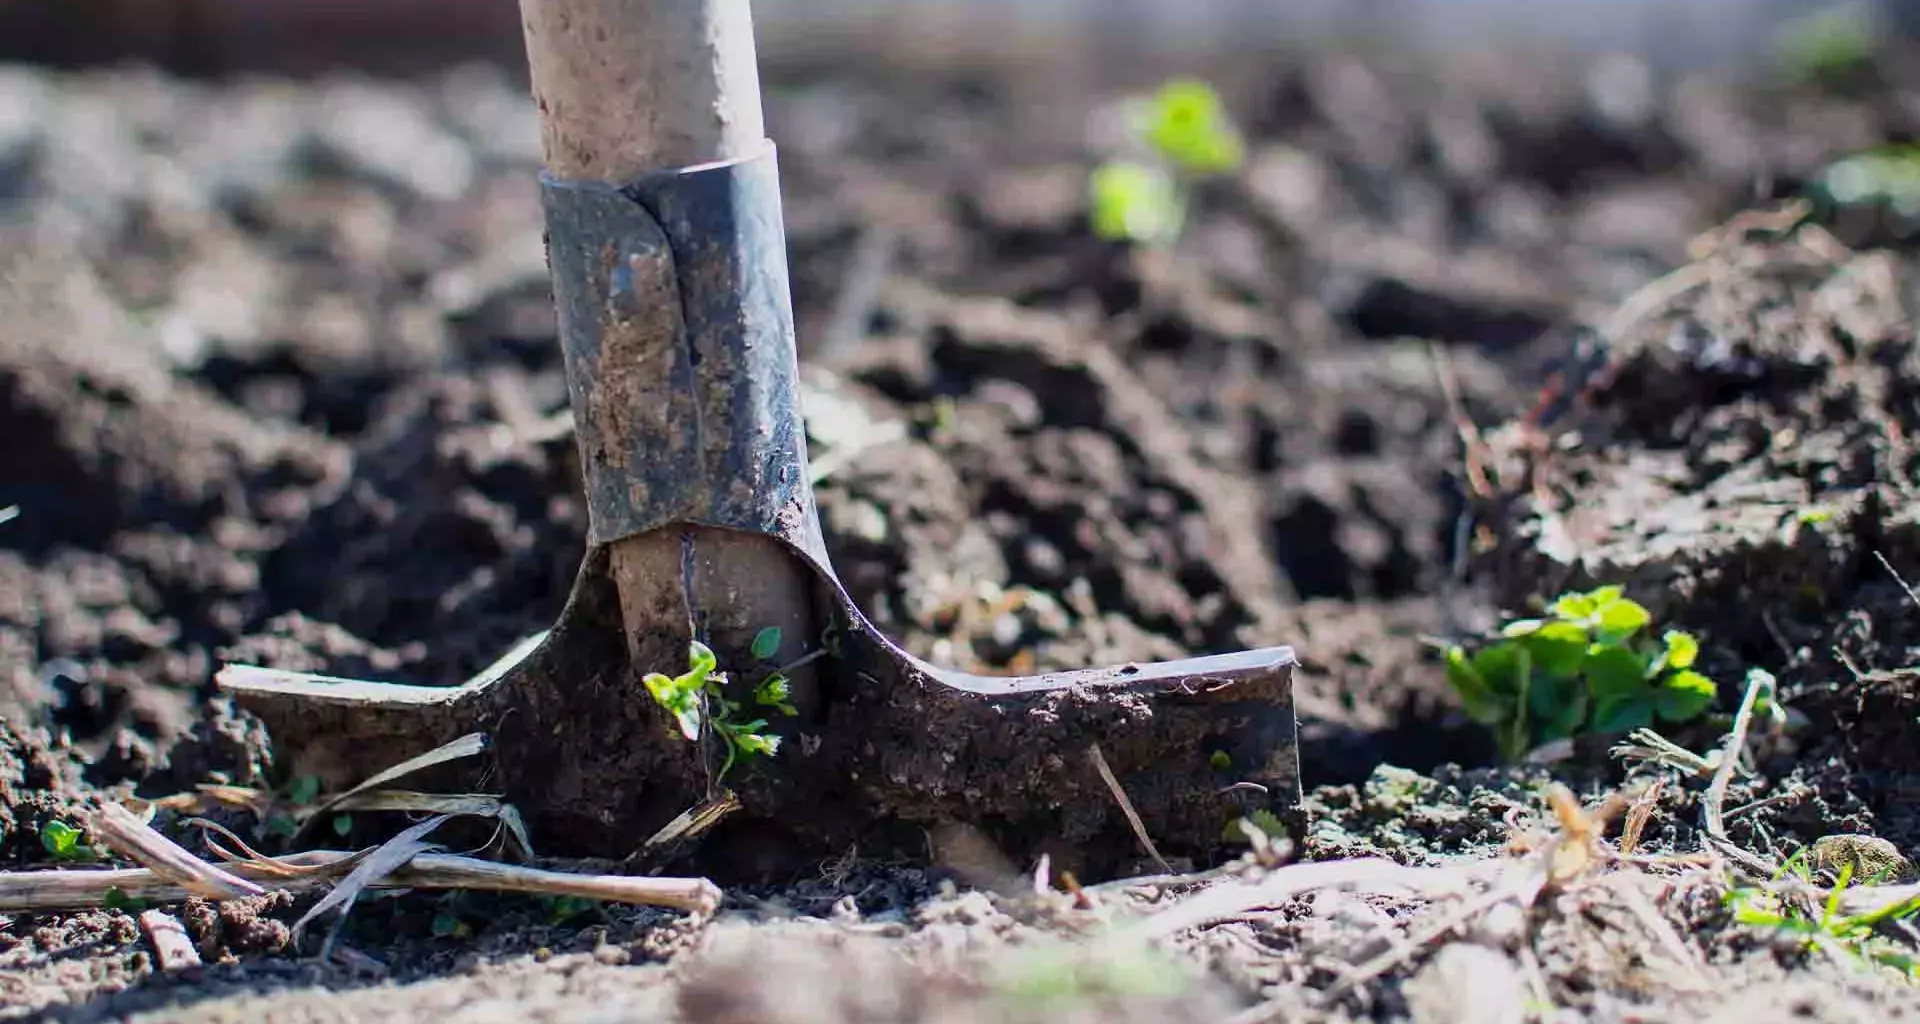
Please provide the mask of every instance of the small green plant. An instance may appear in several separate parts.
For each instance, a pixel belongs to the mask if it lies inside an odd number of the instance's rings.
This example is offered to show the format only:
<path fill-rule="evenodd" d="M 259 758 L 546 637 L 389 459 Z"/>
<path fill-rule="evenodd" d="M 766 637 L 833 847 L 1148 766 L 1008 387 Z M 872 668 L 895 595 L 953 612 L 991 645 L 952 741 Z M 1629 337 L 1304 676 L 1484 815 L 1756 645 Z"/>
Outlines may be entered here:
<path fill-rule="evenodd" d="M 90 862 L 98 859 L 98 853 L 94 848 L 83 843 L 84 832 L 62 821 L 55 819 L 43 825 L 39 833 L 42 847 L 54 862 Z"/>
<path fill-rule="evenodd" d="M 1188 192 L 1194 179 L 1235 169 L 1244 157 L 1244 144 L 1217 92 L 1209 84 L 1184 77 L 1166 82 L 1154 95 L 1132 109 L 1131 126 L 1136 143 L 1152 156 L 1137 160 L 1113 159 L 1093 169 L 1089 183 L 1092 227 L 1104 239 L 1159 244 L 1176 238 L 1186 218 Z"/>
<path fill-rule="evenodd" d="M 1863 3 L 1834 4 L 1790 20 L 1779 29 L 1774 41 L 1774 56 L 1781 71 L 1791 83 L 1821 87 L 1840 87 L 1855 81 L 1873 66 L 1882 33 L 1872 10 Z"/>
<path fill-rule="evenodd" d="M 1669 629 L 1657 643 L 1643 635 L 1652 618 L 1644 607 L 1625 597 L 1623 588 L 1608 585 L 1589 592 L 1564 594 L 1552 604 L 1548 618 L 1519 620 L 1504 626 L 1500 640 L 1470 654 L 1457 644 L 1446 651 L 1446 676 L 1469 716 L 1494 730 L 1503 757 L 1515 761 L 1542 743 L 1586 732 L 1627 733 L 1659 721 L 1680 723 L 1701 715 L 1718 693 L 1713 681 L 1693 669 L 1700 648 L 1695 636 Z"/>
<path fill-rule="evenodd" d="M 103 901 L 103 906 L 107 909 L 132 914 L 136 914 L 148 909 L 149 905 L 146 900 L 131 896 L 118 886 L 108 888 Z"/>
<path fill-rule="evenodd" d="M 674 716 L 681 734 L 691 741 L 699 741 L 706 726 L 720 739 L 724 753 L 719 775 L 722 779 L 738 760 L 758 756 L 776 756 L 781 738 L 765 732 L 769 722 L 764 718 L 740 720 L 744 703 L 728 699 L 722 691 L 727 677 L 718 671 L 717 658 L 712 650 L 697 640 L 689 644 L 689 666 L 686 672 L 672 678 L 660 673 L 648 673 L 642 680 L 652 698 Z M 753 690 L 753 704 L 791 716 L 798 713 L 790 701 L 789 680 L 781 669 L 771 670 Z M 757 633 L 749 648 L 752 655 L 762 663 L 770 662 L 780 645 L 780 629 L 769 627 Z"/>
<path fill-rule="evenodd" d="M 1920 978 L 1920 958 L 1909 948 L 1881 932 L 1882 925 L 1906 921 L 1920 914 L 1920 898 L 1895 902 L 1872 911 L 1851 915 L 1840 913 L 1843 896 L 1852 879 L 1853 865 L 1841 865 L 1838 878 L 1817 913 L 1810 912 L 1773 891 L 1747 888 L 1732 890 L 1725 899 L 1737 924 L 1768 929 L 1794 940 L 1802 949 L 1820 949 L 1860 965 L 1891 969 L 1910 979 Z M 1775 878 L 1776 882 L 1790 872 L 1805 881 L 1811 876 L 1799 853 Z M 1803 861 L 1797 869 L 1794 860 Z"/>
<path fill-rule="evenodd" d="M 558 926 L 584 915 L 601 912 L 602 904 L 598 900 L 568 895 L 548 895 L 539 897 L 539 901 L 545 912 L 547 925 Z"/>
<path fill-rule="evenodd" d="M 1882 146 L 1853 153 L 1828 164 L 1805 188 L 1808 196 L 1818 210 L 1829 217 L 1842 208 L 1880 209 L 1906 220 L 1920 219 L 1920 146 L 1902 143 Z"/>

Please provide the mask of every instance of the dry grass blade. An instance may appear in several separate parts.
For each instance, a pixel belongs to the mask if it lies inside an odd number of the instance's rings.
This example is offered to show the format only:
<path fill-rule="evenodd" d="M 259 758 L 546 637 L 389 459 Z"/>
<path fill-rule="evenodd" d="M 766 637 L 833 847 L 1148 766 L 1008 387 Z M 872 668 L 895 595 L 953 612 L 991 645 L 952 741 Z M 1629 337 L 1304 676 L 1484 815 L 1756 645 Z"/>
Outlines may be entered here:
<path fill-rule="evenodd" d="M 1162 873 L 1172 873 L 1172 868 L 1159 852 L 1127 794 L 1108 764 L 1098 744 L 1094 743 L 1089 745 L 1089 757 L 1098 773 L 1109 789 L 1116 802 L 1142 846 Z"/>
<path fill-rule="evenodd" d="M 425 853 L 373 883 L 368 888 L 461 889 L 564 895 L 703 913 L 718 908 L 722 892 L 706 878 L 579 875 L 496 863 L 457 855 Z M 181 902 L 197 894 L 147 868 L 99 870 L 83 869 L 0 873 L 0 914 L 33 913 L 95 909 L 126 899 L 163 903 Z M 320 889 L 369 856 L 369 851 L 319 850 L 290 855 L 272 863 L 237 862 L 230 867 L 235 874 L 298 894 Z M 292 876 L 282 874 L 288 867 L 303 873 Z"/>
<path fill-rule="evenodd" d="M 1773 678 L 1763 671 L 1753 670 L 1749 675 L 1744 695 L 1703 802 L 1703 828 L 1707 841 L 1715 851 L 1740 864 L 1762 879 L 1768 879 L 1777 874 L 1778 869 L 1761 858 L 1734 845 L 1726 834 L 1724 811 L 1726 792 L 1745 746 L 1755 706 L 1762 689 L 1769 687 Z"/>
<path fill-rule="evenodd" d="M 451 815 L 439 815 L 406 829 L 370 853 L 331 891 L 295 923 L 293 930 L 296 939 L 309 922 L 336 906 L 341 907 L 343 915 L 362 892 L 376 881 L 393 873 L 417 856 L 434 848 L 434 844 L 424 842 L 422 838 L 450 819 Z"/>
<path fill-rule="evenodd" d="M 265 889 L 196 857 L 149 826 L 124 807 L 116 803 L 106 803 L 92 817 L 92 828 L 110 848 L 198 895 L 219 899 L 232 899 L 264 893 Z"/>
<path fill-rule="evenodd" d="M 1357 858 L 1346 860 L 1295 864 L 1277 869 L 1256 880 L 1217 884 L 1127 928 L 1130 934 L 1143 939 L 1164 937 L 1243 915 L 1249 911 L 1276 906 L 1300 895 L 1324 889 L 1404 890 L 1432 896 L 1465 892 L 1482 879 L 1487 869 L 1501 870 L 1504 866 L 1495 862 L 1449 867 L 1410 867 L 1380 858 Z"/>
<path fill-rule="evenodd" d="M 235 845 L 239 852 L 229 850 L 211 838 L 207 839 L 208 848 L 226 862 L 244 864 L 269 873 L 278 878 L 293 878 L 316 874 L 338 874 L 337 869 L 301 867 L 256 851 L 242 839 L 227 828 L 209 820 L 196 818 L 185 823 L 216 834 Z"/>
<path fill-rule="evenodd" d="M 342 793 L 324 801 L 309 814 L 301 832 L 327 812 L 336 808 L 344 801 L 354 798 L 411 774 L 425 769 L 482 753 L 488 748 L 488 737 L 475 731 L 379 772 Z"/>
<path fill-rule="evenodd" d="M 1658 804 L 1658 799 L 1665 782 L 1665 778 L 1657 778 L 1637 795 L 1627 810 L 1619 844 L 1621 856 L 1630 856 L 1634 854 Z"/>
<path fill-rule="evenodd" d="M 458 794 L 440 794 L 406 790 L 371 790 L 343 796 L 332 803 L 330 811 L 404 812 L 480 817 L 495 819 L 512 839 L 522 859 L 532 859 L 532 847 L 524 822 L 516 808 L 497 795 L 472 793 Z"/>

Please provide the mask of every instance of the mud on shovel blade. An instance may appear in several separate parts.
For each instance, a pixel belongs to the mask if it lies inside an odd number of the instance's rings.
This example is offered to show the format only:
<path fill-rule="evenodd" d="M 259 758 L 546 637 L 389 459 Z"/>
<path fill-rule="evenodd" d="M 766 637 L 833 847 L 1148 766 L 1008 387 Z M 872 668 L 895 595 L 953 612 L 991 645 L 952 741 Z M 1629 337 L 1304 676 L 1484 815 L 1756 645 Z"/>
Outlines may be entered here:
<path fill-rule="evenodd" d="M 954 822 L 978 826 L 1016 856 L 1046 845 L 1096 874 L 1135 860 L 1139 846 L 1106 777 L 1109 772 L 1163 854 L 1200 854 L 1219 845 L 1226 824 L 1257 809 L 1291 817 L 1299 790 L 1290 647 L 1025 677 L 982 676 L 943 669 L 908 655 L 873 627 L 839 583 L 828 560 L 807 472 L 775 150 L 762 133 L 746 0 L 522 0 L 535 86 L 546 130 L 548 171 L 542 177 L 550 265 L 590 520 L 590 546 L 558 623 L 462 686 L 445 688 L 346 680 L 230 664 L 218 683 L 267 723 L 280 756 L 335 783 L 351 782 L 473 730 L 492 743 L 479 777 L 446 781 L 503 793 L 519 807 L 544 851 L 624 857 L 679 814 L 719 793 L 714 742 L 689 743 L 639 682 L 643 673 L 684 671 L 689 638 L 710 643 L 742 702 L 765 674 L 747 651 L 762 626 L 782 626 L 780 661 L 796 661 L 793 716 L 767 715 L 783 741 L 776 757 L 736 767 L 723 779 L 742 807 L 710 837 L 754 829 L 753 849 L 806 857 L 845 851 L 924 853 L 926 829 Z"/>

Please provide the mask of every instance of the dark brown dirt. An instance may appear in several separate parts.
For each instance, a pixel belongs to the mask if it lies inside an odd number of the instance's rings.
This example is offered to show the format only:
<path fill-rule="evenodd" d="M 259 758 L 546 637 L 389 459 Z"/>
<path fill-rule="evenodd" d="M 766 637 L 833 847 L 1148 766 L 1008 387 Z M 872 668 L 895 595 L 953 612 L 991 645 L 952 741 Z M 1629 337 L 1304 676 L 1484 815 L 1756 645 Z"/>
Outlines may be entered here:
<path fill-rule="evenodd" d="M 1570 582 L 1614 581 L 1701 636 L 1729 707 L 1746 666 L 1775 670 L 1808 724 L 1773 741 L 1756 778 L 1735 783 L 1736 841 L 1775 858 L 1826 832 L 1871 831 L 1912 849 L 1918 611 L 1872 555 L 1917 579 L 1911 262 L 1903 251 L 1844 248 L 1873 236 L 1736 232 L 1696 260 L 1688 240 L 1767 195 L 1790 193 L 1835 153 L 1911 132 L 1906 93 L 1860 98 L 1659 81 L 1640 104 L 1610 103 L 1580 77 L 1518 61 L 1419 69 L 1332 53 L 1221 75 L 1255 143 L 1245 171 L 1205 188 L 1179 246 L 1157 253 L 1090 238 L 1080 203 L 1097 101 L 1030 71 L 851 76 L 829 67 L 770 68 L 769 116 L 782 153 L 811 442 L 828 471 L 818 495 L 837 572 L 877 624 L 918 655 L 966 669 L 1015 672 L 1294 643 L 1310 815 L 1298 849 L 1313 860 L 1374 853 L 1417 864 L 1497 850 L 1555 772 L 1597 796 L 1619 773 L 1592 763 L 1491 771 L 1487 740 L 1453 708 L 1427 638 L 1474 629 Z M 22 510 L 0 533 L 0 866 L 33 863 L 41 825 L 121 786 L 155 797 L 208 781 L 284 783 L 259 724 L 209 694 L 221 660 L 439 685 L 461 680 L 555 616 L 581 559 L 584 522 L 540 245 L 531 108 L 507 78 L 474 68 L 420 81 L 186 83 L 136 71 L 59 75 L 0 72 L 0 100 L 28 113 L 0 124 L 0 502 Z M 1064 929 L 971 891 L 940 895 L 940 870 L 863 862 L 853 852 L 804 881 L 736 894 L 736 915 L 704 934 L 665 914 L 611 909 L 572 919 L 532 900 L 401 897 L 362 904 L 341 934 L 348 958 L 324 964 L 289 944 L 290 901 L 180 909 L 208 965 L 197 977 L 158 978 L 132 916 L 117 912 L 13 918 L 0 927 L 0 987 L 8 1015 L 70 1019 L 308 1019 L 438 1014 L 756 1020 L 1040 1019 L 1220 1019 L 1265 998 L 1315 1019 L 1395 1019 L 1447 996 L 1475 953 L 1416 959 L 1332 1005 L 1314 995 L 1416 909 L 1400 896 L 1303 901 L 1182 940 L 1206 976 L 1061 967 L 1005 979 Z M 1778 951 L 1733 928 L 1710 890 L 1676 883 L 1658 898 L 1721 986 L 1847 1016 L 1910 1005 L 1824 961 Z M 1532 945 L 1534 997 L 1592 1019 L 1702 1020 L 1713 1000 L 1644 982 L 1569 909 L 1546 908 Z M 1591 401 L 1554 420 L 1551 456 L 1523 457 L 1517 427 L 1492 437 L 1502 494 L 1464 498 L 1459 440 L 1432 348 L 1443 347 L 1466 414 L 1486 426 L 1525 415 L 1547 377 L 1597 334 L 1608 343 Z M 1676 783 L 1662 797 L 1647 843 L 1660 852 L 1695 848 L 1700 786 Z M 1470 506 L 1489 539 L 1456 580 L 1458 525 Z M 773 963 L 817 1004 L 747 983 Z M 1622 897 L 1591 916 L 1638 914 Z"/>

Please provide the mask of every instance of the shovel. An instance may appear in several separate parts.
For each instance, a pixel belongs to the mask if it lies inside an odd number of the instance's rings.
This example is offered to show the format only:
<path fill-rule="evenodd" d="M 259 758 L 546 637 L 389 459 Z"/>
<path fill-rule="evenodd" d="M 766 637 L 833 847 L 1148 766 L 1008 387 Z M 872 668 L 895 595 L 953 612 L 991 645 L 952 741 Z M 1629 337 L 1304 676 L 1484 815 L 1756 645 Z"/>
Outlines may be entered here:
<path fill-rule="evenodd" d="M 269 727 L 278 755 L 333 783 L 350 783 L 473 732 L 488 738 L 485 785 L 513 801 L 548 852 L 620 858 L 686 848 L 687 842 L 748 851 L 738 870 L 764 876 L 857 846 L 864 854 L 925 854 L 928 834 L 959 826 L 1023 857 L 1047 850 L 1091 876 L 1124 869 L 1143 853 L 1207 857 L 1235 821 L 1264 811 L 1289 821 L 1299 793 L 1290 647 L 1019 677 L 980 676 L 932 666 L 900 649 L 872 625 L 838 582 L 825 549 L 807 467 L 775 151 L 763 128 L 749 0 L 520 0 L 534 94 L 543 126 L 548 257 L 590 520 L 589 547 L 559 621 L 460 687 L 420 687 L 225 665 L 216 682 Z M 674 681 L 692 678 L 698 692 L 674 705 Z"/>

